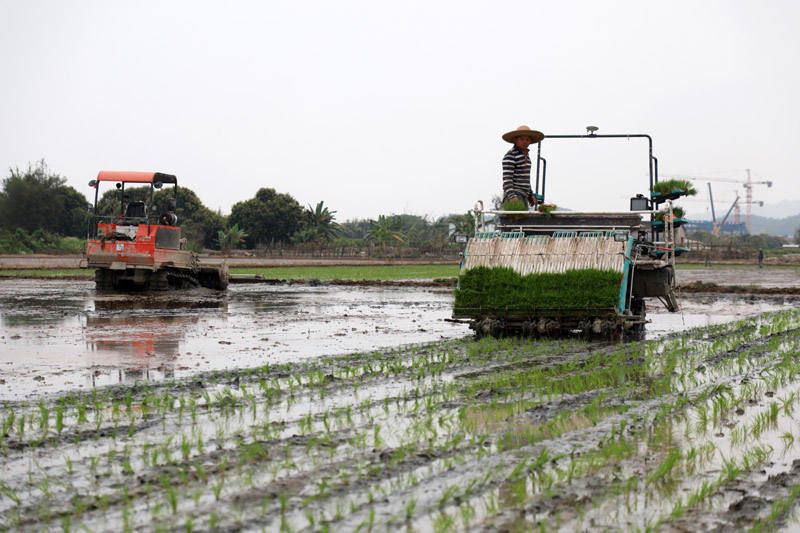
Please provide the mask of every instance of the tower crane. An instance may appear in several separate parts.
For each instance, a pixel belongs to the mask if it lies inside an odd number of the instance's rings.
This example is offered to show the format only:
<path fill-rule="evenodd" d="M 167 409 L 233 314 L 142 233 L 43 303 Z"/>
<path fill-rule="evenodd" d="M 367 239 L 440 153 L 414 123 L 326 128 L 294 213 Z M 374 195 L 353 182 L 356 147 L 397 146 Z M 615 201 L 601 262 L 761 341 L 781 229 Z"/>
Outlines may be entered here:
<path fill-rule="evenodd" d="M 708 182 L 709 194 L 709 199 L 692 197 L 680 199 L 683 202 L 706 202 L 710 205 L 712 218 L 713 231 L 716 236 L 719 236 L 720 230 L 724 228 L 724 224 L 732 210 L 733 212 L 733 223 L 737 226 L 741 225 L 740 206 L 746 203 L 739 195 L 738 191 L 734 191 L 736 195 L 733 201 L 726 200 L 722 201 L 717 200 L 717 204 L 730 205 L 731 207 L 723 219 L 719 223 L 716 219 L 715 212 L 715 206 L 711 189 L 711 184 Z M 763 207 L 764 202 L 759 200 L 754 200 L 749 203 Z"/>
<path fill-rule="evenodd" d="M 752 191 L 753 185 L 764 184 L 771 188 L 773 182 L 768 180 L 754 181 L 751 178 L 751 173 L 750 169 L 746 169 L 747 179 L 722 178 L 667 174 L 661 174 L 664 177 L 697 181 L 711 181 L 735 183 L 741 183 L 746 191 L 746 199 L 744 203 L 746 204 L 746 226 L 749 234 L 751 231 L 751 206 L 754 202 L 752 196 Z"/>
<path fill-rule="evenodd" d="M 710 204 L 711 204 L 714 235 L 718 237 L 722 228 L 731 212 L 731 211 L 736 210 L 735 221 L 738 225 L 739 221 L 739 213 L 738 206 L 739 196 L 737 191 L 736 198 L 722 220 L 718 223 L 715 216 L 713 198 L 710 181 L 708 184 Z"/>

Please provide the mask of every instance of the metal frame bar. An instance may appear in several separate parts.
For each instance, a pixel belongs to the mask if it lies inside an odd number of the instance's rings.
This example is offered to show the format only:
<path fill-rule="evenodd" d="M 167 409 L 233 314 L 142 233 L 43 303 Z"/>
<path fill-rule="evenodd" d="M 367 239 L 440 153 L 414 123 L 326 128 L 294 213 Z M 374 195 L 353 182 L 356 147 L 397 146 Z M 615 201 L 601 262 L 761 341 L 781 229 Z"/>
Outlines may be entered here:
<path fill-rule="evenodd" d="M 536 186 L 535 193 L 539 194 L 540 174 L 540 161 L 544 161 L 541 176 L 541 194 L 544 199 L 545 194 L 546 176 L 546 161 L 541 156 L 541 149 L 543 141 L 548 139 L 584 139 L 607 138 L 646 138 L 648 141 L 649 155 L 648 159 L 649 175 L 649 192 L 652 193 L 654 184 L 658 182 L 658 163 L 657 159 L 653 154 L 653 144 L 652 137 L 647 134 L 590 134 L 580 135 L 547 135 L 544 140 L 538 143 L 537 155 Z"/>

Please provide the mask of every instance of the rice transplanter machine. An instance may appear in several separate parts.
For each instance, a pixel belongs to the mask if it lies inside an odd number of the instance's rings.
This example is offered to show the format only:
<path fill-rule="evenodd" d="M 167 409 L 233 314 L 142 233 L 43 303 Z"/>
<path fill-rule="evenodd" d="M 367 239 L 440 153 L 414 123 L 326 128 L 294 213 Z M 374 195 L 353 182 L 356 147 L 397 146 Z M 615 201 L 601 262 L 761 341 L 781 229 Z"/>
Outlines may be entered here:
<path fill-rule="evenodd" d="M 676 231 L 686 220 L 674 215 L 672 201 L 692 192 L 679 185 L 673 189 L 667 181 L 659 185 L 657 159 L 653 156 L 652 137 L 642 134 L 598 135 L 592 126 L 585 135 L 550 135 L 538 144 L 534 194 L 538 202 L 538 211 L 487 210 L 479 200 L 474 209 L 476 233 L 466 242 L 453 311 L 453 319 L 468 322 L 478 336 L 515 334 L 556 336 L 575 332 L 592 335 L 603 335 L 643 330 L 646 323 L 646 299 L 659 299 L 671 313 L 679 309 L 675 294 L 675 257 L 690 250 L 676 245 Z M 581 139 L 593 142 L 602 138 L 644 139 L 648 142 L 649 196 L 638 194 L 630 199 L 630 212 L 579 212 L 550 210 L 555 207 L 545 203 L 546 161 L 541 155 L 543 144 L 558 139 Z M 487 215 L 494 215 L 494 228 L 486 224 Z"/>

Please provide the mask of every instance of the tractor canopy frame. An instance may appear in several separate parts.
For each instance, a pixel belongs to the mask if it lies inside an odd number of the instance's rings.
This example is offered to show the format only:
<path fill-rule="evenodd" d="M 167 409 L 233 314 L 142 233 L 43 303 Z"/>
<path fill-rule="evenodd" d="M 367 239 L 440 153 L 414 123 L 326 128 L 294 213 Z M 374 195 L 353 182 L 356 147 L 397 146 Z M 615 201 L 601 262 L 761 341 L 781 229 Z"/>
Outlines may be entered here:
<path fill-rule="evenodd" d="M 99 199 L 99 186 L 101 182 L 116 182 L 116 187 L 118 191 L 120 206 L 120 216 L 127 217 L 125 187 L 127 183 L 138 184 L 150 184 L 150 190 L 146 210 L 142 213 L 137 213 L 131 216 L 137 218 L 146 218 L 148 226 L 153 223 L 145 213 L 151 213 L 155 189 L 160 189 L 165 184 L 170 184 L 174 186 L 173 205 L 167 206 L 167 211 L 174 211 L 178 196 L 177 176 L 158 172 L 112 171 L 100 171 L 96 179 L 89 182 L 89 186 L 95 189 L 95 195 L 93 209 L 93 216 L 89 222 L 87 235 L 91 238 L 93 229 L 96 231 L 97 227 L 96 221 L 99 217 L 97 212 Z"/>

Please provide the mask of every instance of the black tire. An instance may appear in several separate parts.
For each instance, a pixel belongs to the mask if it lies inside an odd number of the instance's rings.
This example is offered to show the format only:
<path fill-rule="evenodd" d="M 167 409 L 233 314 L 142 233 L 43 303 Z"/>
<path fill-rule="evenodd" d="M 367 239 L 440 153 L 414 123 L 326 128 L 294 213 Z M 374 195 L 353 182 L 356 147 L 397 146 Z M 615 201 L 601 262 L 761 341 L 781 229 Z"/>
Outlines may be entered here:
<path fill-rule="evenodd" d="M 96 290 L 113 290 L 115 287 L 115 277 L 114 273 L 108 270 L 104 269 L 97 269 L 95 272 L 95 278 Z"/>
<path fill-rule="evenodd" d="M 636 324 L 632 327 L 634 331 L 643 331 L 645 328 L 644 320 L 646 319 L 646 301 L 643 299 L 633 299 L 631 306 L 631 313 L 643 322 Z"/>

